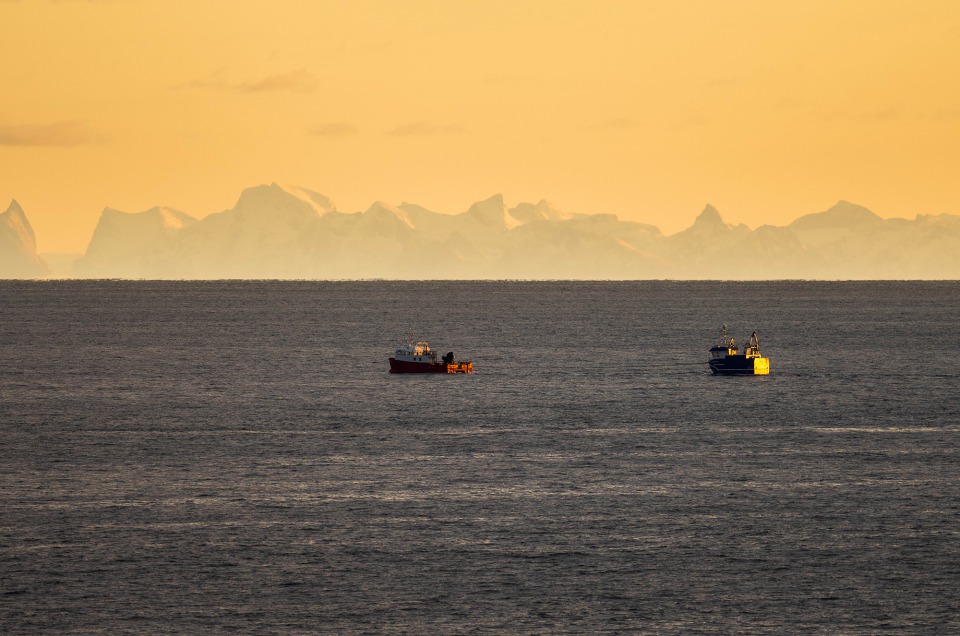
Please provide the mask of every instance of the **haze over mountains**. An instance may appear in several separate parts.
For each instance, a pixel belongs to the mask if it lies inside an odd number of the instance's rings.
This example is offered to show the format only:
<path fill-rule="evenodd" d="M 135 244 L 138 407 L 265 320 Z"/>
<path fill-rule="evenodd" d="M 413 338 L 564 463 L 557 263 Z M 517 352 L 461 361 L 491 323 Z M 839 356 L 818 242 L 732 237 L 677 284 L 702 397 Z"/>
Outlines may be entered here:
<path fill-rule="evenodd" d="M 162 206 L 135 214 L 105 208 L 84 255 L 67 265 L 58 261 L 52 269 L 36 252 L 36 239 L 27 217 L 15 200 L 0 217 L 0 278 L 78 277 L 83 278 L 202 279 L 238 278 L 325 279 L 382 278 L 397 279 L 960 279 L 960 215 L 919 215 L 914 219 L 883 219 L 863 207 L 842 200 L 827 211 L 806 215 L 783 227 L 765 225 L 755 229 L 726 223 L 714 207 L 707 205 L 690 228 L 666 237 L 654 226 L 619 220 L 614 214 L 565 214 L 546 201 L 508 207 L 500 194 L 474 204 L 465 212 L 454 215 L 436 213 L 414 204 L 373 203 L 365 212 L 342 213 L 328 197 L 305 189 L 270 184 L 245 189 L 234 208 L 199 219 Z"/>
<path fill-rule="evenodd" d="M 34 232 L 23 210 L 16 201 L 12 201 L 7 210 L 0 215 L 0 277 L 9 278 L 31 278 L 45 275 L 48 271 L 47 265 L 38 257 Z"/>

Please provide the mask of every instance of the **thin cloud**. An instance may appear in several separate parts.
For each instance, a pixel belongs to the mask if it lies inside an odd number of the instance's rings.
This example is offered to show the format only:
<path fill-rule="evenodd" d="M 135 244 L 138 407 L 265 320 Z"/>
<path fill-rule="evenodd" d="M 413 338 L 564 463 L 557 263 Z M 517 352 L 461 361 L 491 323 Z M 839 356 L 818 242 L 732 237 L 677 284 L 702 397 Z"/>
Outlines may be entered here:
<path fill-rule="evenodd" d="M 258 81 L 239 84 L 238 89 L 244 92 L 294 91 L 299 92 L 308 92 L 316 89 L 316 82 L 306 69 L 301 69 L 288 73 L 269 76 Z"/>
<path fill-rule="evenodd" d="M 424 121 L 401 125 L 386 132 L 387 135 L 394 136 L 428 136 L 448 134 L 454 134 L 463 132 L 464 128 L 462 124 L 445 125 L 440 125 L 433 123 Z"/>
<path fill-rule="evenodd" d="M 213 90 L 227 90 L 236 88 L 222 78 L 223 71 L 219 70 L 209 74 L 205 77 L 200 78 L 174 86 L 173 88 L 179 90 L 185 89 L 196 90 L 210 89 Z"/>
<path fill-rule="evenodd" d="M 0 124 L 0 145 L 13 146 L 54 147 L 72 147 L 105 141 L 101 135 L 92 129 L 83 121 L 65 121 L 46 124 Z"/>
<path fill-rule="evenodd" d="M 291 72 L 271 75 L 255 81 L 231 82 L 223 79 L 221 70 L 204 77 L 176 86 L 177 89 L 222 90 L 246 93 L 281 92 L 285 91 L 296 92 L 309 92 L 314 90 L 317 84 L 312 75 L 305 69 L 301 69 Z"/>
<path fill-rule="evenodd" d="M 311 135 L 334 138 L 352 136 L 358 134 L 358 129 L 356 125 L 348 122 L 336 122 L 332 123 L 322 124 L 313 128 L 309 131 Z"/>

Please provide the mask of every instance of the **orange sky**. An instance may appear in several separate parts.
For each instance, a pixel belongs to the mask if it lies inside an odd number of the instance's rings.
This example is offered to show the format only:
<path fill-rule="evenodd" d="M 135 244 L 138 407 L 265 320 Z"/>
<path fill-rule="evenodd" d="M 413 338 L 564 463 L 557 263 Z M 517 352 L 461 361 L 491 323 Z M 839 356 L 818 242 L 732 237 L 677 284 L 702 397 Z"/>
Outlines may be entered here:
<path fill-rule="evenodd" d="M 0 86 L 0 210 L 16 197 L 35 227 L 40 252 L 83 252 L 103 206 L 134 212 L 162 204 L 200 217 L 231 207 L 243 188 L 273 181 L 306 187 L 329 195 L 342 211 L 363 210 L 376 200 L 416 202 L 439 212 L 460 213 L 475 201 L 501 191 L 510 205 L 547 198 L 563 211 L 605 213 L 656 225 L 669 234 L 685 227 L 709 201 L 731 222 L 783 224 L 847 198 L 887 217 L 960 211 L 960 2 L 948 1 L 662 2 L 465 1 L 185 0 L 0 0 Z"/>

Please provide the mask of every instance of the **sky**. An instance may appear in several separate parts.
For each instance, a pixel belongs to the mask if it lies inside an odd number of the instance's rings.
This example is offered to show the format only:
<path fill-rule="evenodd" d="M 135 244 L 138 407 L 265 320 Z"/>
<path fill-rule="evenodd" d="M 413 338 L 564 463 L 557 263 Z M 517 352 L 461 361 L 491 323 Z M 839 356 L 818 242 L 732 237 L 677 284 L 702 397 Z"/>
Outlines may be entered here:
<path fill-rule="evenodd" d="M 0 0 L 0 87 L 0 210 L 16 198 L 34 227 L 40 252 L 83 252 L 104 206 L 136 213 L 160 205 L 199 217 L 231 208 L 244 188 L 275 181 L 323 192 L 344 212 L 365 210 L 375 201 L 416 203 L 438 212 L 460 213 L 477 201 L 502 192 L 509 206 L 546 199 L 565 212 L 616 214 L 672 233 L 688 227 L 708 202 L 731 223 L 782 225 L 845 198 L 886 217 L 960 212 L 960 3 L 954 0 L 754 2 L 550 1 L 200 0 Z"/>

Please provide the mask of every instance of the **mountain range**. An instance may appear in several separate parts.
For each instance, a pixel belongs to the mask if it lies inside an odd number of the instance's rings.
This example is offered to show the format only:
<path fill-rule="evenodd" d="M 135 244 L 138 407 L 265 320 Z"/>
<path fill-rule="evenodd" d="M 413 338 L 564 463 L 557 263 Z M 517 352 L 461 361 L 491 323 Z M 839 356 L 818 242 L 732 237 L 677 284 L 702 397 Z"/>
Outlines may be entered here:
<path fill-rule="evenodd" d="M 274 184 L 246 188 L 233 208 L 198 219 L 173 209 L 158 207 L 136 214 L 105 208 L 84 254 L 74 259 L 40 258 L 31 224 L 15 200 L 0 217 L 0 278 L 44 278 L 220 279 L 224 278 L 293 279 L 865 279 L 960 279 L 960 216 L 946 214 L 884 219 L 863 207 L 842 200 L 826 211 L 804 215 L 787 226 L 764 225 L 755 229 L 726 223 L 717 210 L 708 204 L 690 228 L 668 236 L 652 225 L 620 220 L 616 215 L 563 213 L 544 200 L 508 208 L 501 195 L 495 195 L 456 215 L 440 214 L 414 204 L 376 202 L 363 212 L 342 213 L 327 196 L 305 189 Z"/>

